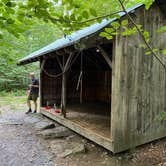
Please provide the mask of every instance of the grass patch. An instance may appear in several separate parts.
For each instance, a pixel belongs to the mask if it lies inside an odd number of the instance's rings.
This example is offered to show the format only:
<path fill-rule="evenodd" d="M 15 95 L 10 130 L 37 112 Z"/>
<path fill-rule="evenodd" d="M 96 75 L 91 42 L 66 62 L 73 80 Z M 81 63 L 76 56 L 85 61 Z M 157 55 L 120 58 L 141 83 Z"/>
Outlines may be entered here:
<path fill-rule="evenodd" d="M 12 91 L 0 91 L 0 97 L 5 96 L 25 96 L 26 94 L 26 90 L 14 90 Z"/>
<path fill-rule="evenodd" d="M 4 108 L 5 107 L 9 107 L 11 111 L 18 111 L 23 109 L 24 106 L 26 109 L 26 100 L 27 96 L 25 95 L 25 91 L 21 90 L 16 90 L 18 91 L 9 91 L 11 92 L 1 91 L 0 94 L 0 107 Z"/>
<path fill-rule="evenodd" d="M 10 107 L 8 108 L 12 111 L 26 111 L 28 109 L 26 103 L 27 98 L 26 93 L 26 91 L 24 90 L 19 90 L 15 91 L 9 91 L 11 92 L 1 91 L 0 94 L 0 109 L 4 108 L 5 107 Z M 39 108 L 39 99 L 38 101 L 38 110 Z M 32 109 L 34 105 L 32 101 Z"/>

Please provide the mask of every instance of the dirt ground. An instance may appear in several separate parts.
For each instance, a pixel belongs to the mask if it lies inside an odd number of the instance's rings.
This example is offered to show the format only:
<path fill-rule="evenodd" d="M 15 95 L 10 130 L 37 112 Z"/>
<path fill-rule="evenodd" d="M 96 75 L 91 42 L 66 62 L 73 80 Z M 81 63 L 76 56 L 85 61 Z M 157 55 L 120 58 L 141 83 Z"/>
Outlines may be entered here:
<path fill-rule="evenodd" d="M 76 134 L 66 138 L 60 139 L 45 140 L 36 135 L 35 125 L 40 118 L 40 121 L 45 118 L 39 115 L 26 115 L 24 114 L 26 108 L 23 102 L 25 98 L 21 97 L 14 97 L 10 98 L 0 97 L 0 166 L 166 166 L 166 138 L 159 140 L 153 142 L 125 152 L 115 155 L 101 147 L 95 144 Z M 69 156 L 64 159 L 58 155 L 68 149 L 71 144 L 76 144 L 81 143 L 85 144 L 86 152 Z"/>

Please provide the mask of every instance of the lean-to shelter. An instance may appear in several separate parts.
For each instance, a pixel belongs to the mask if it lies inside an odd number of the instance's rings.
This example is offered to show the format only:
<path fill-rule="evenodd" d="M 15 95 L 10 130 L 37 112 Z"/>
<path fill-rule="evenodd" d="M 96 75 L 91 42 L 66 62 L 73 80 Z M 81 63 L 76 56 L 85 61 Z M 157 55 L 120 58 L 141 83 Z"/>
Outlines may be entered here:
<path fill-rule="evenodd" d="M 159 113 L 166 111 L 166 69 L 151 55 L 145 55 L 147 50 L 140 46 L 142 40 L 139 34 L 126 37 L 123 36 L 120 27 L 119 34 L 111 40 L 107 40 L 98 35 L 116 19 L 109 20 L 104 20 L 100 23 L 95 24 L 78 31 L 61 39 L 60 39 L 20 60 L 18 64 L 23 65 L 37 61 L 40 61 L 40 103 L 41 113 L 100 145 L 109 150 L 115 153 L 123 151 L 134 147 L 166 136 L 166 122 L 158 119 Z M 151 41 L 150 43 L 152 47 L 162 50 L 166 47 L 166 33 L 158 33 L 158 29 L 166 24 L 166 1 L 160 0 L 155 2 L 149 10 L 145 10 L 144 5 L 137 5 L 127 11 L 137 24 L 141 24 L 145 30 L 150 32 Z M 120 21 L 127 19 L 126 15 L 122 11 Z M 62 115 L 55 112 L 55 106 L 61 109 Z M 161 56 L 162 61 L 166 61 L 165 57 Z M 46 106 L 50 106 L 52 109 L 46 109 Z"/>

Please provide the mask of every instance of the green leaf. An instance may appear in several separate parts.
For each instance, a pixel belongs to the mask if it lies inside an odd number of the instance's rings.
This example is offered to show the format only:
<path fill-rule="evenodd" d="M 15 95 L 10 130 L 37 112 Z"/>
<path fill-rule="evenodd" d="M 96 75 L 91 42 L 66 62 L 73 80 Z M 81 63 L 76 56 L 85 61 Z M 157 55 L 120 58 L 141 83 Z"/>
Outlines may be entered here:
<path fill-rule="evenodd" d="M 150 39 L 150 35 L 148 31 L 144 31 L 143 34 L 147 42 L 148 40 L 148 43 Z"/>
<path fill-rule="evenodd" d="M 144 48 L 144 49 L 148 47 L 144 44 L 140 44 L 139 46 L 140 48 Z"/>
<path fill-rule="evenodd" d="M 152 54 L 152 51 L 149 51 L 145 52 L 145 55 L 149 55 Z"/>
<path fill-rule="evenodd" d="M 102 37 L 104 37 L 108 39 L 109 40 L 113 39 L 113 36 L 106 32 L 101 32 L 100 35 Z"/>
<path fill-rule="evenodd" d="M 77 18 L 78 22 L 82 21 L 83 17 L 81 16 L 80 16 Z"/>
<path fill-rule="evenodd" d="M 90 8 L 90 12 L 92 16 L 96 17 L 97 15 L 97 13 L 95 9 L 94 8 Z"/>
<path fill-rule="evenodd" d="M 166 49 L 162 50 L 162 52 L 165 56 L 166 54 Z"/>
<path fill-rule="evenodd" d="M 89 18 L 89 14 L 88 11 L 84 10 L 82 13 L 82 16 L 87 19 Z"/>
<path fill-rule="evenodd" d="M 165 32 L 166 32 L 166 26 L 164 26 L 160 27 L 161 28 L 157 31 L 160 32 L 162 32 L 160 33 Z"/>
<path fill-rule="evenodd" d="M 118 29 L 120 26 L 119 22 L 114 22 L 110 24 L 112 25 L 111 26 L 116 29 Z"/>
<path fill-rule="evenodd" d="M 3 35 L 1 33 L 0 35 L 0 39 L 3 39 Z"/>
<path fill-rule="evenodd" d="M 114 37 L 110 35 L 106 37 L 108 40 L 114 39 L 112 38 Z"/>
<path fill-rule="evenodd" d="M 123 20 L 121 23 L 122 26 L 124 26 L 128 25 L 128 20 Z"/>
<path fill-rule="evenodd" d="M 115 36 L 119 34 L 118 32 L 113 32 L 110 34 Z"/>
<path fill-rule="evenodd" d="M 102 37 L 108 37 L 110 35 L 106 32 L 101 32 L 100 35 Z"/>
<path fill-rule="evenodd" d="M 153 49 L 146 52 L 145 54 L 148 55 L 152 54 L 153 52 L 157 52 L 159 50 L 157 48 L 153 48 Z"/>
<path fill-rule="evenodd" d="M 14 20 L 10 18 L 11 19 L 7 19 L 7 23 L 10 24 L 12 24 L 16 21 Z"/>
<path fill-rule="evenodd" d="M 6 4 L 6 6 L 11 7 L 12 7 L 12 4 L 9 0 Z"/>
<path fill-rule="evenodd" d="M 111 33 L 115 31 L 113 28 L 105 28 L 105 30 L 107 33 Z"/>
<path fill-rule="evenodd" d="M 123 36 L 129 36 L 133 35 L 137 33 L 135 26 L 134 28 L 126 28 L 122 33 Z"/>
<path fill-rule="evenodd" d="M 156 0 L 147 0 L 143 3 L 145 3 L 145 6 L 147 10 L 149 9 L 154 2 Z"/>

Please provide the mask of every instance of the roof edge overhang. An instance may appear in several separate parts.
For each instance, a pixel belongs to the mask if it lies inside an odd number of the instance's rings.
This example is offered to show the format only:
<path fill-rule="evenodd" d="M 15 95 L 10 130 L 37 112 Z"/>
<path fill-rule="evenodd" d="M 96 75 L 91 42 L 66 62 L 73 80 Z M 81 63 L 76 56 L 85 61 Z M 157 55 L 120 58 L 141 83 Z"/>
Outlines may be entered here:
<path fill-rule="evenodd" d="M 36 51 L 24 58 L 18 61 L 17 65 L 23 65 L 34 62 L 39 61 L 42 57 L 46 57 L 47 56 L 51 53 L 76 44 L 80 42 L 82 39 L 89 38 L 95 34 L 100 32 L 103 29 L 108 26 L 108 25 L 118 19 L 114 18 L 112 19 L 107 20 L 105 19 L 101 22 L 103 23 L 97 23 L 85 28 L 75 32 L 68 36 L 64 38 L 58 39 L 54 42 L 50 44 L 43 48 Z M 143 6 L 143 4 L 139 4 L 127 10 L 128 13 L 133 12 L 134 10 L 139 8 Z M 122 17 L 126 15 L 124 12 L 122 12 L 118 14 Z"/>

